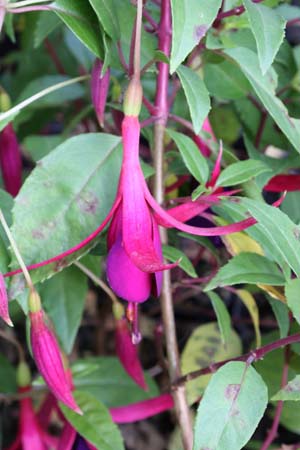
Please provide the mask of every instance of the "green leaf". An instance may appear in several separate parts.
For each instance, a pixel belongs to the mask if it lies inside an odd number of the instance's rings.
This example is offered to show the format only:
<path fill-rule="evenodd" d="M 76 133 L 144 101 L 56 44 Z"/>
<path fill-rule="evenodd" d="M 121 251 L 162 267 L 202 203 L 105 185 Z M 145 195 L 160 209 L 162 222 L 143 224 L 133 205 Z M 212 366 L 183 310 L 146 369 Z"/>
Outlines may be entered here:
<path fill-rule="evenodd" d="M 183 350 L 181 357 L 181 363 L 182 373 L 185 374 L 203 368 L 208 367 L 215 362 L 233 358 L 239 356 L 242 351 L 241 343 L 239 337 L 234 330 L 231 330 L 231 337 L 226 346 L 223 345 L 221 336 L 217 322 L 212 322 L 207 324 L 197 327 L 189 338 Z M 187 383 L 187 395 L 189 404 L 192 404 L 199 399 L 208 383 L 210 379 L 211 375 L 209 374 L 197 378 Z"/>
<path fill-rule="evenodd" d="M 285 401 L 300 401 L 300 375 L 298 375 L 273 396 L 271 400 L 276 401 L 280 400 Z"/>
<path fill-rule="evenodd" d="M 208 114 L 210 110 L 210 100 L 208 92 L 206 87 L 203 81 L 197 73 L 188 67 L 181 65 L 177 68 L 177 73 L 180 79 L 187 100 L 195 134 L 199 133 L 202 127 L 204 121 Z"/>
<path fill-rule="evenodd" d="M 234 48 L 226 51 L 226 54 L 235 60 L 239 65 L 251 84 L 257 95 L 278 126 L 297 150 L 300 153 L 300 127 L 299 120 L 289 117 L 287 109 L 281 101 L 275 94 L 272 80 L 270 80 L 269 74 L 262 76 L 257 57 L 255 53 L 248 49 L 244 48 Z"/>
<path fill-rule="evenodd" d="M 54 31 L 61 23 L 60 19 L 57 15 L 50 11 L 45 11 L 39 16 L 34 33 L 34 46 L 35 48 L 39 47 L 46 37 Z"/>
<path fill-rule="evenodd" d="M 180 250 L 176 248 L 167 245 L 163 245 L 163 254 L 166 259 L 172 262 L 176 262 L 180 259 L 179 266 L 182 270 L 183 270 L 190 276 L 194 278 L 197 278 L 197 274 L 195 270 L 193 265 L 186 255 Z"/>
<path fill-rule="evenodd" d="M 43 305 L 46 311 L 54 323 L 56 333 L 64 350 L 68 354 L 71 352 L 81 320 L 87 291 L 87 280 L 80 270 L 73 266 L 68 268 L 41 284 L 40 293 Z"/>
<path fill-rule="evenodd" d="M 222 338 L 222 342 L 225 346 L 230 340 L 232 332 L 231 323 L 231 319 L 227 309 L 222 299 L 214 292 L 210 292 L 208 295 L 212 303 L 218 322 Z"/>
<path fill-rule="evenodd" d="M 284 285 L 285 280 L 277 265 L 266 258 L 260 255 L 253 253 L 241 253 L 234 257 L 224 266 L 219 270 L 217 274 L 208 284 L 203 291 L 208 291 L 219 287 L 243 283 L 256 284 L 260 283 L 274 285 Z"/>
<path fill-rule="evenodd" d="M 97 17 L 92 8 L 87 0 L 76 0 L 75 2 L 71 0 L 56 0 L 52 5 L 57 14 L 74 33 L 94 54 L 100 58 L 103 58 L 103 49 L 101 43 L 100 35 L 101 35 L 99 23 Z"/>
<path fill-rule="evenodd" d="M 299 324 L 300 324 L 300 296 L 299 298 L 300 292 L 300 280 L 299 278 L 297 279 L 292 279 L 287 282 L 285 288 L 285 294 L 287 299 L 287 303 L 289 307 L 292 312 L 294 317 Z"/>
<path fill-rule="evenodd" d="M 222 2 L 222 0 L 211 0 L 208 2 L 205 0 L 171 0 L 172 16 L 172 46 L 170 64 L 170 70 L 172 74 L 191 51 L 200 41 L 207 31 L 215 19 Z"/>
<path fill-rule="evenodd" d="M 12 231 L 23 258 L 27 265 L 48 259 L 78 244 L 96 229 L 106 216 L 112 204 L 115 197 L 121 163 L 121 150 L 119 137 L 107 134 L 88 133 L 73 137 L 59 146 L 40 162 L 28 177 L 16 199 L 13 211 L 13 224 Z M 31 272 L 34 281 L 40 281 L 54 274 L 86 252 L 98 242 L 96 238 L 90 246 L 55 263 L 42 267 Z M 13 267 L 19 266 L 14 257 Z"/>
<path fill-rule="evenodd" d="M 136 402 L 151 398 L 159 395 L 157 387 L 153 379 L 145 373 L 146 380 L 149 390 L 145 391 L 137 385 L 125 371 L 117 357 L 105 357 L 90 357 L 76 361 L 72 366 L 73 381 L 76 388 L 89 393 L 96 399 L 102 402 L 108 407 L 113 407 L 127 404 L 132 402 Z"/>
<path fill-rule="evenodd" d="M 89 393 L 81 391 L 75 391 L 74 394 L 75 399 L 84 414 L 81 416 L 60 403 L 59 405 L 65 417 L 78 432 L 78 433 L 92 444 L 99 450 L 124 450 L 123 441 L 119 429 L 113 422 L 109 412 L 106 407 Z"/>
<path fill-rule="evenodd" d="M 278 262 L 285 261 L 294 272 L 299 276 L 300 274 L 300 228 L 290 220 L 289 217 L 277 208 L 268 205 L 262 202 L 258 202 L 250 199 L 241 198 L 239 204 L 246 207 L 249 212 L 257 221 L 261 230 L 263 231 L 273 248 L 273 254 L 279 254 Z"/>
<path fill-rule="evenodd" d="M 280 338 L 283 338 L 287 336 L 289 331 L 290 324 L 289 315 L 289 311 L 286 305 L 280 301 L 269 296 L 268 294 L 267 298 L 270 304 L 275 317 L 279 327 L 280 334 Z"/>
<path fill-rule="evenodd" d="M 262 73 L 265 74 L 271 65 L 275 57 L 284 38 L 286 21 L 275 11 L 265 5 L 253 3 L 251 0 L 243 0 L 250 21 L 251 29 L 256 40 L 259 61 Z"/>
<path fill-rule="evenodd" d="M 23 140 L 22 144 L 26 150 L 32 158 L 34 162 L 38 162 L 41 159 L 47 155 L 56 147 L 61 144 L 63 139 L 61 135 L 29 135 Z"/>
<path fill-rule="evenodd" d="M 89 0 L 89 1 L 93 8 L 101 24 L 105 31 L 110 37 L 114 41 L 118 40 L 120 36 L 120 27 L 118 21 L 118 17 L 116 13 L 117 8 L 114 0 Z"/>
<path fill-rule="evenodd" d="M 253 367 L 249 366 L 242 362 L 229 362 L 218 370 L 212 377 L 210 382 L 199 405 L 195 423 L 195 434 L 193 450 L 205 449 L 226 450 L 224 449 L 237 450 L 241 450 L 251 437 L 263 415 L 268 402 L 268 395 L 267 388 L 263 380 Z"/>
<path fill-rule="evenodd" d="M 216 183 L 217 186 L 233 186 L 244 182 L 261 174 L 270 170 L 264 163 L 258 160 L 246 160 L 244 161 L 240 161 L 230 165 L 223 170 L 222 171 Z"/>
<path fill-rule="evenodd" d="M 14 367 L 10 362 L 4 355 L 0 354 L 0 364 L 1 368 L 0 375 L 0 392 L 3 393 L 13 393 L 17 391 L 16 375 L 16 371 Z"/>
<path fill-rule="evenodd" d="M 185 165 L 190 172 L 195 178 L 199 183 L 204 184 L 208 181 L 209 171 L 208 165 L 205 158 L 201 153 L 196 145 L 191 138 L 183 134 L 167 128 L 167 132 L 171 138 L 176 144 L 179 150 Z"/>

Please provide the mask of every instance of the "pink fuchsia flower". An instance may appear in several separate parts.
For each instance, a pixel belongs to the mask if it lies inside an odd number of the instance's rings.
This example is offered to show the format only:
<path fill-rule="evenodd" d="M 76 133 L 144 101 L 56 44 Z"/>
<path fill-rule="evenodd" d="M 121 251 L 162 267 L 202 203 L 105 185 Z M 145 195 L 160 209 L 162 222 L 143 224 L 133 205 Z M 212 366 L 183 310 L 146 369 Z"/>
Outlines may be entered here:
<path fill-rule="evenodd" d="M 272 192 L 282 192 L 286 191 L 289 192 L 296 191 L 300 191 L 300 175 L 296 174 L 289 174 L 285 175 L 281 174 L 282 175 L 277 175 L 271 178 L 268 182 L 264 187 L 264 190 Z"/>
<path fill-rule="evenodd" d="M 13 326 L 13 324 L 9 316 L 8 303 L 8 299 L 6 287 L 5 280 L 1 272 L 0 274 L 0 316 L 8 325 Z"/>
<path fill-rule="evenodd" d="M 145 381 L 143 370 L 138 356 L 138 352 L 137 347 L 132 341 L 132 336 L 128 327 L 127 319 L 121 317 L 116 324 L 116 332 L 115 336 L 116 346 L 116 352 L 124 368 L 129 375 L 142 389 L 146 390 L 148 389 L 147 385 Z"/>
<path fill-rule="evenodd" d="M 30 311 L 29 315 L 31 328 L 30 333 L 33 356 L 39 371 L 53 394 L 57 399 L 79 414 L 82 414 L 72 395 L 72 386 L 69 378 L 64 368 L 61 354 L 57 340 L 55 335 L 49 324 L 45 313 L 41 307 L 40 299 L 37 293 L 33 291 L 30 295 L 29 303 L 30 307 Z"/>
<path fill-rule="evenodd" d="M 0 163 L 4 184 L 6 191 L 14 197 L 18 194 L 22 184 L 22 165 L 21 154 L 19 146 L 15 132 L 11 123 L 9 123 L 0 133 Z"/>
<path fill-rule="evenodd" d="M 203 155 L 203 156 L 208 157 L 210 156 L 211 152 L 209 145 L 199 136 L 194 134 L 193 139 L 194 141 Z M 213 142 L 217 142 L 216 138 L 214 134 L 208 118 L 206 118 L 203 124 L 202 129 L 204 131 L 210 134 L 212 143 Z"/>
<path fill-rule="evenodd" d="M 20 400 L 20 406 L 19 425 L 17 435 L 15 440 L 7 450 L 44 450 L 54 448 L 56 448 L 57 443 L 57 439 L 49 435 L 43 428 L 39 422 L 37 415 L 34 410 L 32 400 L 30 396 L 31 386 L 30 374 L 28 366 L 22 362 L 19 366 L 17 372 L 18 385 L 19 385 L 18 391 L 22 396 Z"/>
<path fill-rule="evenodd" d="M 103 75 L 102 72 L 103 64 L 98 58 L 95 63 L 92 71 L 91 86 L 91 92 L 92 100 L 94 107 L 100 126 L 103 127 L 104 123 L 104 114 L 108 92 L 110 80 L 110 71 L 108 68 Z"/>

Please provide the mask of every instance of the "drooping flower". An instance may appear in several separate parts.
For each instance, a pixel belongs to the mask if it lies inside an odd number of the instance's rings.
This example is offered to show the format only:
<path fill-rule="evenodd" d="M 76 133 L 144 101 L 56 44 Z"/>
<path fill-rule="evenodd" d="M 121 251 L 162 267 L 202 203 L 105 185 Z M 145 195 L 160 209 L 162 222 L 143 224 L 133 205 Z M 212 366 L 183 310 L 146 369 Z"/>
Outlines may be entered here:
<path fill-rule="evenodd" d="M 32 398 L 30 397 L 31 385 L 30 373 L 27 364 L 21 362 L 18 367 L 17 372 L 18 392 L 23 395 L 20 400 L 20 406 L 19 425 L 17 435 L 14 441 L 7 450 L 45 450 L 47 449 L 56 448 L 57 443 L 57 439 L 49 435 L 39 422 L 38 417 L 33 407 Z"/>
<path fill-rule="evenodd" d="M 9 123 L 0 133 L 0 163 L 4 184 L 6 191 L 14 197 L 18 194 L 22 184 L 22 165 L 21 154 L 17 138 L 11 123 Z"/>
<path fill-rule="evenodd" d="M 92 71 L 91 86 L 91 94 L 92 100 L 99 124 L 103 127 L 104 121 L 104 114 L 108 92 L 110 80 L 110 71 L 108 68 L 103 75 L 102 72 L 103 64 L 98 58 L 95 63 Z"/>
<path fill-rule="evenodd" d="M 74 399 L 71 391 L 72 387 L 64 368 L 61 354 L 56 337 L 48 322 L 45 313 L 42 308 L 40 300 L 37 292 L 30 293 L 29 303 L 30 311 L 29 315 L 30 321 L 30 333 L 33 356 L 39 371 L 53 394 L 57 399 L 76 412 L 81 414 L 81 411 Z"/>
<path fill-rule="evenodd" d="M 0 316 L 8 325 L 13 326 L 13 324 L 11 320 L 9 315 L 8 304 L 8 299 L 5 281 L 3 276 L 1 272 L 0 273 Z"/>

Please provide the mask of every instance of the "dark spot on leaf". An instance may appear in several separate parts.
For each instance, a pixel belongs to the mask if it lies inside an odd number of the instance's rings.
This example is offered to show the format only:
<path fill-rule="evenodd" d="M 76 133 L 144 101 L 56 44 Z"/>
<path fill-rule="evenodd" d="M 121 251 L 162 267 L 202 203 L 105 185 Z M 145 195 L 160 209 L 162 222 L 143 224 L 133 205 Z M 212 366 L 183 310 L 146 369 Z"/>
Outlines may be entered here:
<path fill-rule="evenodd" d="M 54 270 L 55 272 L 59 272 L 60 271 L 64 268 L 68 266 L 68 264 L 69 264 L 67 259 L 65 258 L 64 258 L 60 260 L 55 263 Z"/>
<path fill-rule="evenodd" d="M 221 341 L 220 341 L 219 337 L 209 336 L 208 335 L 207 340 L 208 342 L 212 344 L 220 344 Z"/>
<path fill-rule="evenodd" d="M 203 352 L 210 358 L 211 358 L 215 355 L 216 351 L 216 348 L 211 346 L 206 346 L 202 348 Z"/>
<path fill-rule="evenodd" d="M 208 29 L 209 28 L 205 25 L 196 25 L 194 29 L 194 37 L 197 43 L 199 42 L 206 33 Z"/>
<path fill-rule="evenodd" d="M 43 239 L 45 239 L 45 236 L 42 230 L 43 229 L 36 229 L 32 230 L 32 234 L 31 232 L 33 238 L 38 240 Z"/>
<path fill-rule="evenodd" d="M 234 400 L 237 396 L 240 390 L 241 386 L 240 384 L 230 384 L 226 386 L 224 394 L 226 399 L 230 400 Z"/>
<path fill-rule="evenodd" d="M 293 230 L 293 233 L 296 239 L 299 240 L 300 240 L 300 229 L 297 227 L 296 226 Z"/>
<path fill-rule="evenodd" d="M 80 210 L 87 213 L 94 214 L 96 213 L 98 204 L 99 203 L 98 199 L 93 192 L 86 192 L 81 194 L 78 198 L 77 202 Z"/>
<path fill-rule="evenodd" d="M 49 180 L 45 180 L 44 182 L 43 180 L 43 186 L 48 189 L 52 187 L 53 186 L 53 182 Z"/>

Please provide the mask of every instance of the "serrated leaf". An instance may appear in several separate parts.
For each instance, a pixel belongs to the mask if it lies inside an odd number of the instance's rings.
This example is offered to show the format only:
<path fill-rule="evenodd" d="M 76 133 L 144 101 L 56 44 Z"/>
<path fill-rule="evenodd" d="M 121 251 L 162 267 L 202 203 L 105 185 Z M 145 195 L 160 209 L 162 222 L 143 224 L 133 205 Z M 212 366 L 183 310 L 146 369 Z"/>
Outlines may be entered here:
<path fill-rule="evenodd" d="M 241 253 L 234 257 L 224 266 L 219 270 L 217 274 L 208 284 L 203 291 L 208 291 L 219 287 L 243 283 L 255 284 L 260 283 L 275 285 L 283 285 L 285 281 L 284 277 L 276 264 L 262 256 L 254 253 Z"/>
<path fill-rule="evenodd" d="M 197 146 L 192 139 L 187 136 L 183 134 L 170 129 L 166 131 L 176 144 L 179 150 L 185 165 L 192 175 L 196 178 L 199 183 L 204 184 L 207 182 L 209 174 L 209 168 L 206 160 L 199 150 Z"/>
<path fill-rule="evenodd" d="M 230 339 L 225 347 L 222 343 L 222 340 L 218 325 L 215 321 L 207 324 L 197 327 L 189 338 L 183 350 L 181 357 L 181 363 L 182 373 L 185 374 L 195 370 L 210 366 L 211 364 L 227 359 L 233 358 L 240 355 L 242 351 L 240 339 L 234 330 L 232 330 Z M 208 374 L 195 379 L 187 383 L 186 387 L 188 400 L 189 404 L 192 404 L 199 399 L 208 383 L 211 376 Z"/>
<path fill-rule="evenodd" d="M 259 325 L 259 310 L 256 303 L 255 299 L 251 293 L 243 289 L 238 289 L 236 292 L 239 297 L 240 298 L 247 309 L 251 317 L 254 327 L 256 339 L 256 348 L 259 348 L 261 345 L 261 335 Z"/>
<path fill-rule="evenodd" d="M 75 391 L 74 394 L 75 399 L 84 414 L 81 416 L 60 403 L 59 405 L 65 417 L 72 426 L 77 430 L 79 434 L 92 444 L 99 450 L 124 450 L 123 440 L 118 427 L 114 424 L 107 408 L 90 394 L 82 391 Z"/>
<path fill-rule="evenodd" d="M 96 229 L 106 216 L 113 202 L 116 191 L 121 163 L 121 156 L 120 137 L 106 134 L 89 133 L 73 137 L 59 146 L 43 159 L 27 178 L 15 201 L 13 212 L 13 224 L 12 231 L 23 258 L 28 265 L 48 259 L 78 244 Z M 61 261 L 42 267 L 31 272 L 34 281 L 40 281 L 52 275 L 72 262 L 87 251 L 97 243 L 97 239 L 89 246 L 78 253 L 73 254 Z M 18 267 L 17 261 L 13 258 L 13 267 Z"/>
<path fill-rule="evenodd" d="M 288 305 L 293 314 L 294 317 L 299 324 L 300 324 L 300 279 L 298 278 L 296 279 L 292 279 L 287 282 L 285 286 L 285 293 Z"/>
<path fill-rule="evenodd" d="M 88 1 L 86 0 L 76 0 L 75 2 L 71 0 L 56 0 L 52 5 L 55 12 L 83 43 L 99 58 L 103 58 L 103 49 L 101 43 L 100 34 L 101 32 L 97 17 Z"/>
<path fill-rule="evenodd" d="M 195 270 L 193 265 L 186 255 L 180 250 L 174 247 L 166 245 L 163 245 L 163 254 L 165 258 L 172 262 L 176 262 L 180 259 L 179 266 L 182 270 L 183 270 L 190 276 L 194 278 L 197 278 L 197 274 Z"/>
<path fill-rule="evenodd" d="M 46 311 L 54 324 L 55 330 L 64 351 L 68 354 L 71 352 L 78 329 L 81 321 L 87 290 L 87 280 L 80 270 L 73 266 L 68 268 L 56 275 L 52 279 L 44 281 L 39 289 L 43 305 Z"/>
<path fill-rule="evenodd" d="M 101 24 L 105 31 L 110 37 L 114 41 L 118 40 L 120 35 L 120 27 L 118 21 L 118 17 L 116 13 L 116 9 L 117 7 L 113 0 L 89 0 L 89 1 L 93 8 Z"/>
<path fill-rule="evenodd" d="M 145 372 L 145 377 L 149 390 L 145 391 L 137 385 L 125 371 L 117 357 L 113 357 L 103 356 L 101 357 L 91 357 L 77 360 L 72 366 L 72 372 L 74 385 L 77 389 L 86 391 L 109 407 L 114 407 L 151 398 L 160 394 L 153 379 Z"/>
<path fill-rule="evenodd" d="M 211 301 L 216 315 L 222 338 L 222 342 L 225 346 L 230 340 L 232 332 L 231 325 L 231 319 L 226 307 L 222 299 L 217 294 L 213 292 L 209 292 L 208 295 Z"/>
<path fill-rule="evenodd" d="M 259 227 L 272 245 L 273 250 L 273 254 L 277 253 L 282 260 L 286 262 L 293 271 L 298 275 L 300 275 L 300 244 L 299 240 L 300 234 L 300 229 L 289 218 L 289 217 L 277 208 L 268 205 L 262 202 L 258 202 L 250 199 L 241 198 L 239 204 L 246 207 L 251 215 L 257 220 Z M 282 261 L 278 260 L 278 264 Z"/>
<path fill-rule="evenodd" d="M 251 0 L 243 0 L 250 21 L 251 29 L 256 40 L 259 62 L 263 74 L 265 74 L 271 65 L 275 57 L 284 38 L 286 21 L 274 10 L 262 4 L 253 3 Z"/>
<path fill-rule="evenodd" d="M 268 393 L 267 388 L 263 380 L 253 367 L 249 366 L 242 362 L 229 362 L 218 370 L 212 377 L 198 408 L 195 424 L 195 434 L 193 450 L 206 449 L 224 450 L 222 449 L 241 450 L 251 437 L 263 415 L 268 403 Z"/>
<path fill-rule="evenodd" d="M 262 162 L 258 160 L 247 160 L 234 163 L 225 168 L 221 173 L 216 183 L 217 186 L 234 186 L 242 183 L 263 173 L 271 170 Z"/>
<path fill-rule="evenodd" d="M 171 0 L 172 18 L 172 46 L 170 62 L 170 72 L 173 73 L 191 51 L 199 42 L 205 34 L 215 19 L 222 2 L 222 0 L 211 0 L 208 2 L 205 0 Z"/>
<path fill-rule="evenodd" d="M 296 149 L 300 153 L 300 125 L 299 120 L 290 117 L 286 108 L 280 99 L 275 96 L 273 80 L 271 80 L 268 72 L 267 75 L 263 76 L 260 69 L 258 58 L 255 53 L 248 49 L 244 48 L 234 48 L 226 50 L 226 54 L 235 60 L 239 65 L 255 91 L 257 95 L 278 126 Z"/>
<path fill-rule="evenodd" d="M 202 127 L 203 123 L 209 112 L 211 107 L 210 102 L 209 94 L 205 85 L 203 81 L 197 73 L 188 67 L 181 65 L 177 68 L 177 73 L 180 79 L 182 87 L 184 91 L 187 100 L 195 134 L 199 133 Z"/>
<path fill-rule="evenodd" d="M 298 375 L 285 386 L 272 397 L 271 400 L 276 401 L 300 401 L 300 375 Z"/>

